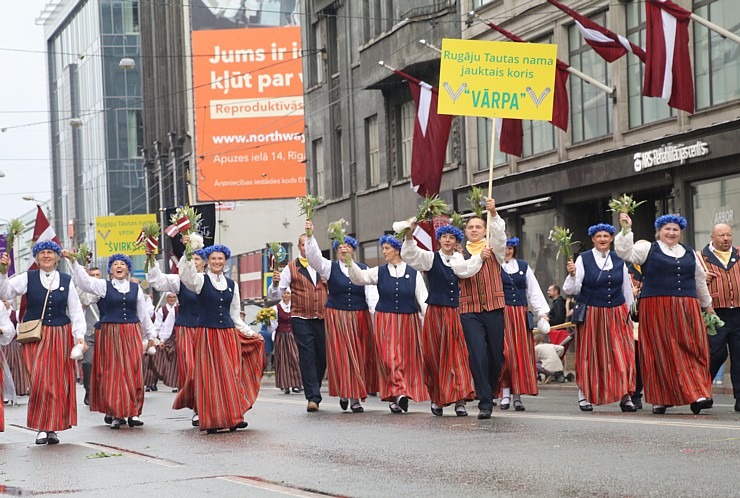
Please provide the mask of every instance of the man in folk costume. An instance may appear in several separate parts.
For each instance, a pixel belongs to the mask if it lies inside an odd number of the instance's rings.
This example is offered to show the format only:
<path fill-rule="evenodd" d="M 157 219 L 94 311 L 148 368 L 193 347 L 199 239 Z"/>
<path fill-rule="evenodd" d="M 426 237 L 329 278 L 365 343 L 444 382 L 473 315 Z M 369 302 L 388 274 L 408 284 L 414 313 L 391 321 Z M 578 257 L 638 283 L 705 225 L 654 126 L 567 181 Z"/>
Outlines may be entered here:
<path fill-rule="evenodd" d="M 715 378 L 719 369 L 727 359 L 729 346 L 731 380 L 735 401 L 734 410 L 740 413 L 740 263 L 740 251 L 732 245 L 733 241 L 733 234 L 732 229 L 729 225 L 722 223 L 714 226 L 711 235 L 711 242 L 702 250 L 702 256 L 707 268 L 707 281 L 710 294 L 712 298 L 712 306 L 725 325 L 717 330 L 717 334 L 709 336 L 710 358 L 710 378 Z"/>
<path fill-rule="evenodd" d="M 94 351 L 95 337 L 95 329 L 99 328 L 100 314 L 98 306 L 99 297 L 95 295 L 84 292 L 78 289 L 79 298 L 83 307 L 86 325 L 86 331 L 85 340 L 88 345 L 88 349 L 84 353 L 82 361 L 83 379 L 83 384 L 85 391 L 84 404 L 89 406 L 90 386 L 90 381 L 92 374 L 92 363 Z M 100 269 L 96 267 L 92 267 L 87 270 L 90 277 L 101 279 L 102 275 Z"/>
<path fill-rule="evenodd" d="M 482 217 L 472 216 L 466 221 L 465 232 L 467 243 L 462 255 L 467 259 L 478 254 L 483 261 L 481 269 L 472 277 L 460 279 L 460 318 L 468 349 L 471 369 L 479 402 L 479 419 L 490 419 L 493 406 L 493 399 L 504 365 L 504 319 L 505 299 L 502 281 L 501 264 L 504 260 L 506 245 L 505 222 L 497 213 L 494 199 L 487 199 L 486 208 L 490 214 L 490 225 L 486 231 L 486 222 Z M 488 233 L 488 244 L 486 244 L 486 233 Z"/>
<path fill-rule="evenodd" d="M 16 328 L 10 318 L 10 314 L 6 306 L 0 304 L 0 346 L 5 346 L 9 345 L 16 335 Z M 4 355 L 0 352 L 0 392 L 4 392 L 4 378 L 3 374 L 4 368 L 3 363 L 4 359 Z M 4 432 L 4 404 L 0 404 L 0 432 Z"/>
<path fill-rule="evenodd" d="M 308 412 L 317 412 L 322 399 L 320 392 L 321 384 L 326 371 L 326 353 L 324 305 L 328 296 L 327 284 L 308 263 L 305 250 L 306 234 L 302 234 L 298 240 L 299 257 L 289 263 L 281 272 L 275 271 L 272 284 L 268 290 L 268 299 L 280 299 L 284 292 L 291 290 L 291 322 L 292 330 L 298 349 L 300 368 Z"/>
<path fill-rule="evenodd" d="M 176 348 L 176 335 L 173 333 L 176 320 L 179 314 L 179 307 L 177 294 L 170 292 L 166 294 L 165 303 L 160 309 L 155 312 L 156 317 L 154 325 L 160 342 L 157 346 L 157 351 L 154 357 L 154 367 L 160 380 L 166 385 L 173 388 L 173 392 L 177 392 L 178 388 L 178 380 Z"/>

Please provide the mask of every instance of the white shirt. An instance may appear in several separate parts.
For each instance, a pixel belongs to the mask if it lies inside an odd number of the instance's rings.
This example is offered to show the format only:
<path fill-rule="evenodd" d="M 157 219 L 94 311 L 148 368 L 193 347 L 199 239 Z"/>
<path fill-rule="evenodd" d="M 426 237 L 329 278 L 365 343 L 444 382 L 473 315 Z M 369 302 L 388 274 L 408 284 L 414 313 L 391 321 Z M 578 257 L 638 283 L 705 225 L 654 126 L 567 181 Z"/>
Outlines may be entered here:
<path fill-rule="evenodd" d="M 355 285 L 371 285 L 376 286 L 378 282 L 378 273 L 379 267 L 369 268 L 365 270 L 361 269 L 358 265 L 353 264 L 348 270 L 350 279 Z M 417 271 L 416 275 L 415 294 L 416 300 L 420 308 L 422 318 L 426 312 L 428 292 L 421 272 Z M 398 265 L 388 264 L 390 276 L 397 279 L 403 277 L 406 272 L 406 263 L 401 261 Z"/>
<path fill-rule="evenodd" d="M 158 263 L 151 266 L 147 274 L 147 280 L 153 288 L 159 292 L 179 294 L 180 290 L 180 279 L 178 275 L 172 274 L 166 274 L 162 272 Z"/>
<path fill-rule="evenodd" d="M 527 301 L 534 310 L 538 317 L 538 329 L 543 333 L 549 333 L 549 321 L 544 318 L 548 316 L 550 309 L 533 272 L 528 264 L 525 277 L 527 286 L 526 293 Z M 502 269 L 509 275 L 519 272 L 519 266 L 516 259 L 513 258 L 508 261 L 504 261 L 501 265 Z"/>
<path fill-rule="evenodd" d="M 506 246 L 505 221 L 497 213 L 496 216 L 490 217 L 488 224 L 489 229 L 488 238 L 488 242 L 495 256 L 500 264 L 503 264 L 505 258 Z"/>
<path fill-rule="evenodd" d="M 306 253 L 309 264 L 317 273 L 321 277 L 328 281 L 331 274 L 332 262 L 322 256 L 319 246 L 314 237 L 307 237 L 305 243 Z M 371 313 L 374 313 L 375 307 L 379 298 L 376 285 L 366 285 L 364 289 L 366 301 Z M 344 261 L 339 261 L 339 267 L 343 274 L 349 277 L 349 271 Z"/>
<path fill-rule="evenodd" d="M 73 277 L 74 281 L 84 292 L 96 295 L 100 298 L 105 298 L 108 288 L 106 280 L 91 277 L 77 261 L 72 262 Z M 151 318 L 152 313 L 148 309 L 148 305 L 143 292 L 139 289 L 136 296 L 137 302 L 137 316 L 141 324 L 142 336 L 149 340 L 155 338 L 155 330 Z M 126 279 L 114 279 L 110 280 L 113 288 L 124 295 L 130 291 L 130 282 Z"/>
<path fill-rule="evenodd" d="M 176 307 L 165 303 L 165 306 L 157 310 L 154 326 L 157 332 L 157 334 L 161 342 L 168 340 L 171 336 L 174 328 L 176 317 Z M 163 310 L 166 307 L 169 313 L 165 319 Z"/>
<path fill-rule="evenodd" d="M 456 252 L 451 255 L 446 255 L 440 251 L 439 252 L 443 264 L 451 268 L 458 278 L 469 278 L 476 274 L 482 266 L 483 262 L 479 255 L 474 255 L 467 261 L 461 253 Z M 414 240 L 409 241 L 407 239 L 402 246 L 401 257 L 405 262 L 418 271 L 429 271 L 433 265 L 435 252 L 420 249 Z"/>
<path fill-rule="evenodd" d="M 270 299 L 281 299 L 285 291 L 289 289 L 292 281 L 290 269 L 287 265 L 281 272 L 278 286 L 271 285 L 268 289 L 267 296 Z M 315 269 L 309 265 L 306 269 L 310 276 L 312 282 L 316 285 L 318 277 Z"/>
<path fill-rule="evenodd" d="M 641 240 L 634 242 L 634 235 L 631 229 L 624 236 L 620 230 L 615 238 L 615 250 L 620 257 L 626 261 L 641 265 L 646 261 L 652 245 L 648 240 Z M 696 261 L 695 270 L 696 291 L 702 308 L 706 308 L 711 306 L 712 300 L 707 287 L 706 276 L 702 263 L 699 259 L 699 257 L 695 252 L 694 257 Z M 686 252 L 685 248 L 678 243 L 673 246 L 669 246 L 661 241 L 657 241 L 660 249 L 665 255 L 676 258 L 680 258 L 684 256 Z"/>
<path fill-rule="evenodd" d="M 575 260 L 576 272 L 575 277 L 568 275 L 562 287 L 563 293 L 571 295 L 576 295 L 580 293 L 583 280 L 585 275 L 585 271 L 582 258 L 580 256 Z M 624 296 L 625 302 L 628 307 L 633 303 L 634 299 L 632 288 L 631 279 L 626 264 L 623 267 L 623 276 L 622 291 Z M 591 249 L 598 267 L 606 271 L 611 270 L 613 266 L 612 258 L 610 257 L 609 252 L 605 252 L 606 256 L 595 248 Z"/>
<path fill-rule="evenodd" d="M 10 318 L 10 312 L 3 303 L 0 303 L 0 346 L 4 346 L 10 344 L 16 334 L 16 329 Z"/>
<path fill-rule="evenodd" d="M 86 324 L 82 307 L 77 290 L 73 281 L 70 281 L 70 287 L 67 293 L 67 315 L 71 322 L 72 334 L 75 339 L 84 338 L 86 331 Z M 0 274 L 0 299 L 11 300 L 20 295 L 26 294 L 28 287 L 28 273 L 25 272 L 8 279 L 7 274 Z M 60 275 L 58 271 L 46 272 L 39 270 L 39 273 L 42 286 L 46 289 L 57 290 L 60 286 Z"/>
<path fill-rule="evenodd" d="M 205 282 L 205 278 L 209 278 L 211 283 L 216 290 L 223 291 L 227 289 L 227 279 L 221 274 L 217 275 L 209 271 L 206 274 L 197 272 L 194 262 L 186 259 L 182 258 L 178 264 L 181 283 L 187 288 L 197 294 L 201 292 Z M 232 289 L 233 295 L 230 306 L 229 313 L 236 329 L 244 335 L 251 336 L 255 334 L 240 317 L 240 297 L 238 284 L 235 281 Z"/>

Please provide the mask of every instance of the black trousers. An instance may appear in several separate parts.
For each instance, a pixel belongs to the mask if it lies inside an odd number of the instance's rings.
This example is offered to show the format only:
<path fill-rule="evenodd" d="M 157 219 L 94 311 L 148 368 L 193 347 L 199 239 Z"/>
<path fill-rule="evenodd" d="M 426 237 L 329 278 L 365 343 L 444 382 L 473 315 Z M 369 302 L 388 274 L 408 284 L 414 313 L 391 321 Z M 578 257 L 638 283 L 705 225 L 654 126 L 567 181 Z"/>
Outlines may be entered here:
<path fill-rule="evenodd" d="M 734 397 L 736 399 L 740 399 L 740 308 L 717 308 L 715 310 L 720 318 L 725 322 L 724 326 L 717 330 L 717 334 L 713 336 L 708 336 L 710 351 L 710 375 L 713 380 L 721 366 L 727 359 L 729 349 L 730 365 L 730 371 Z"/>
<path fill-rule="evenodd" d="M 494 394 L 498 388 L 498 384 L 504 363 L 504 309 L 499 310 L 476 313 L 463 313 L 460 317 L 469 355 L 469 361 L 475 387 L 479 402 L 478 407 L 482 410 L 492 410 Z"/>
<path fill-rule="evenodd" d="M 325 327 L 323 319 L 305 319 L 293 317 L 291 321 L 293 335 L 296 342 L 299 355 L 299 361 L 305 397 L 309 401 L 320 403 L 322 399 L 320 392 L 322 382 L 326 369 L 326 358 Z"/>

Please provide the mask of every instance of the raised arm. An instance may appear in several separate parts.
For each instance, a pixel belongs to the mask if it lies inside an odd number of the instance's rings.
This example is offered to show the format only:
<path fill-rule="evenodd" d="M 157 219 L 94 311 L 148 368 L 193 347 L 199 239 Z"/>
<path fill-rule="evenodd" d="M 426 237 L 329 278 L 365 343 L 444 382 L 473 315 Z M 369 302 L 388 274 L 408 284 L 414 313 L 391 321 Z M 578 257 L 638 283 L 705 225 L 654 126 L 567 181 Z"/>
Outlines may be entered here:
<path fill-rule="evenodd" d="M 291 280 L 291 275 L 290 268 L 287 266 L 281 271 L 279 280 L 278 282 L 273 275 L 273 283 L 268 288 L 267 295 L 268 299 L 281 299 L 286 290 L 290 288 Z"/>
<path fill-rule="evenodd" d="M 415 240 L 407 238 L 403 244 L 401 252 L 401 259 L 417 271 L 429 271 L 432 267 L 434 260 L 434 253 L 423 249 L 419 248 Z"/>
<path fill-rule="evenodd" d="M 147 280 L 153 288 L 159 292 L 167 293 L 171 292 L 177 294 L 180 290 L 180 278 L 178 275 L 170 274 L 165 274 L 160 270 L 159 263 L 155 263 L 149 270 L 147 274 Z"/>
<path fill-rule="evenodd" d="M 330 276 L 332 262 L 324 257 L 323 256 L 317 242 L 313 236 L 307 236 L 305 242 L 306 256 L 309 264 L 317 273 L 321 277 L 328 280 Z"/>
<path fill-rule="evenodd" d="M 356 264 L 351 264 L 348 268 L 349 276 L 350 280 L 356 285 L 377 285 L 378 281 L 378 267 L 362 269 Z"/>
<path fill-rule="evenodd" d="M 488 229 L 488 242 L 492 250 L 500 265 L 504 262 L 506 247 L 505 221 L 498 214 L 496 210 L 494 199 L 487 199 L 486 206 L 491 215 L 489 220 Z"/>
<path fill-rule="evenodd" d="M 183 258 L 178 263 L 178 267 L 181 283 L 188 289 L 198 294 L 200 293 L 204 284 L 205 274 L 201 273 L 198 273 L 194 262 Z"/>
<path fill-rule="evenodd" d="M 92 277 L 88 274 L 84 267 L 82 267 L 75 259 L 72 263 L 72 277 L 75 284 L 78 287 L 83 291 L 101 297 L 105 297 L 107 290 L 107 281 Z"/>
<path fill-rule="evenodd" d="M 563 294 L 575 296 L 579 294 L 584 276 L 584 269 L 581 256 L 578 256 L 575 262 L 569 260 L 567 264 L 568 274 L 563 284 L 562 288 Z"/>

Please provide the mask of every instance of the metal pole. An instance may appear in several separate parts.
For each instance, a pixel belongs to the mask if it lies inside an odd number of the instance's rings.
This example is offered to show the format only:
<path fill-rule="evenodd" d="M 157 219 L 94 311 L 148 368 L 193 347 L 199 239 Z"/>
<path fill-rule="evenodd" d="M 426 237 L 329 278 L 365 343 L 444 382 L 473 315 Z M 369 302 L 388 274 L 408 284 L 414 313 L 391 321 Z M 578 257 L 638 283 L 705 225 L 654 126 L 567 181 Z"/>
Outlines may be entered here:
<path fill-rule="evenodd" d="M 719 34 L 725 38 L 740 44 L 740 36 L 737 35 L 693 13 L 692 13 L 690 17 L 693 20 L 703 25 L 709 29 Z"/>

